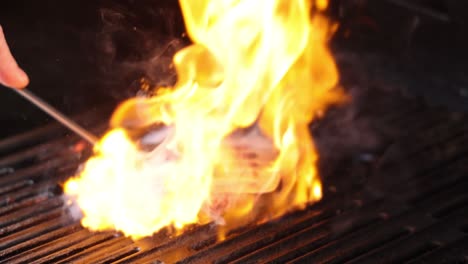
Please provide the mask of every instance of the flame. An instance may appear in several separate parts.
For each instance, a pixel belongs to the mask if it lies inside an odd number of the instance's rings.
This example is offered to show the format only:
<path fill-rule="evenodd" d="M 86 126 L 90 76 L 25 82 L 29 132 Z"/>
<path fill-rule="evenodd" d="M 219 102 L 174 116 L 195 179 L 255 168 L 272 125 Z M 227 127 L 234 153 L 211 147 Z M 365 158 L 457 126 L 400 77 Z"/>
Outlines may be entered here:
<path fill-rule="evenodd" d="M 148 236 L 162 228 L 170 226 L 181 229 L 190 224 L 211 221 L 228 224 L 247 217 L 259 219 L 260 211 L 266 218 L 280 215 L 287 211 L 321 199 L 322 189 L 316 166 L 318 158 L 308 127 L 309 123 L 331 104 L 341 102 L 345 97 L 337 87 L 338 75 L 335 63 L 327 47 L 327 42 L 336 27 L 328 21 L 322 13 L 329 3 L 325 0 L 310 1 L 304 0 L 179 0 L 187 30 L 193 44 L 179 51 L 174 57 L 178 80 L 174 88 L 159 88 L 155 96 L 147 98 L 133 98 L 121 103 L 110 120 L 112 128 L 95 147 L 95 155 L 88 160 L 79 173 L 65 184 L 65 193 L 73 197 L 83 212 L 82 224 L 93 230 L 116 229 L 133 238 Z M 131 137 L 133 131 L 150 127 L 156 124 L 166 126 L 162 142 L 152 150 L 144 150 Z"/>

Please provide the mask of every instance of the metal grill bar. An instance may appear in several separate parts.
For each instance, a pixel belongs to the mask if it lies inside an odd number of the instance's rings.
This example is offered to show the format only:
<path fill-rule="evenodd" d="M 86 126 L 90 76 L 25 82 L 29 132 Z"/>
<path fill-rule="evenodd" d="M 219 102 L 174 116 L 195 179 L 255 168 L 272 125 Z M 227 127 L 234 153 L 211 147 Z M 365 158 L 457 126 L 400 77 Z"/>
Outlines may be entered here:
<path fill-rule="evenodd" d="M 431 251 L 429 254 L 425 254 L 418 258 L 416 258 L 409 263 L 413 263 L 411 264 L 418 263 L 441 264 L 448 263 L 466 263 L 468 260 L 468 255 L 467 251 L 468 245 L 468 238 L 465 236 L 464 238 L 453 242 L 440 247 L 436 250 Z"/>
<path fill-rule="evenodd" d="M 110 232 L 93 233 L 82 228 L 68 211 L 61 193 L 60 185 L 86 157 L 85 153 L 77 152 L 73 146 L 80 141 L 75 137 L 53 139 L 48 134 L 60 134 L 49 128 L 26 134 L 32 137 L 20 136 L 0 142 L 0 153 L 6 153 L 0 160 L 0 202 L 0 263 L 156 263 L 160 261 L 167 263 L 247 263 L 254 262 L 371 263 L 422 261 L 437 263 L 449 260 L 464 260 L 468 254 L 467 240 L 468 218 L 467 174 L 468 170 L 468 120 L 466 116 L 424 106 L 398 97 L 394 104 L 405 106 L 385 117 L 371 111 L 378 125 L 382 126 L 388 145 L 371 167 L 368 181 L 357 185 L 339 181 L 347 175 L 335 175 L 326 181 L 335 189 L 325 189 L 325 199 L 301 211 L 293 212 L 279 219 L 257 226 L 248 226 L 229 232 L 224 242 L 217 241 L 217 228 L 213 225 L 196 226 L 179 236 L 174 237 L 162 231 L 149 238 L 134 242 L 118 233 Z M 383 186 L 379 193 L 367 190 Z M 383 95 L 388 104 L 388 95 Z M 349 173 L 343 168 L 342 173 Z"/>

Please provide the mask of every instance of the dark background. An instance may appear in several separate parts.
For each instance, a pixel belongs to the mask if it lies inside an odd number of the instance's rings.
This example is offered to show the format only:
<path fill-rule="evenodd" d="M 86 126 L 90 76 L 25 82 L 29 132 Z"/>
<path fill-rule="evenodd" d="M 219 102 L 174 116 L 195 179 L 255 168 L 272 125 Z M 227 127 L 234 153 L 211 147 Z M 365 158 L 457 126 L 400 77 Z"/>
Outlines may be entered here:
<path fill-rule="evenodd" d="M 138 89 L 138 80 L 143 76 L 150 76 L 157 82 L 163 83 L 173 75 L 168 71 L 172 54 L 176 48 L 175 44 L 166 49 L 171 40 L 180 39 L 176 44 L 181 45 L 181 36 L 183 32 L 183 24 L 177 1 L 81 1 L 75 0 L 69 1 L 47 0 L 43 1 L 19 0 L 0 3 L 0 21 L 12 52 L 20 65 L 29 75 L 31 82 L 28 89 L 66 114 L 78 114 L 88 109 L 107 103 L 117 102 L 135 94 Z M 3 137 L 51 122 L 50 118 L 15 93 L 4 88 L 0 93 L 0 119 L 2 128 L 0 134 Z M 156 60 L 150 61 L 162 50 L 167 51 Z"/>
<path fill-rule="evenodd" d="M 0 21 L 14 56 L 32 79 L 29 89 L 66 114 L 77 114 L 105 103 L 114 103 L 137 94 L 139 79 L 143 77 L 156 84 L 171 84 L 175 77 L 169 66 L 174 52 L 190 42 L 183 37 L 184 27 L 177 1 L 135 0 L 116 1 L 104 0 L 83 1 L 73 0 L 66 1 L 52 0 L 15 0 L 0 3 Z M 372 83 L 379 82 L 377 86 L 422 97 L 429 102 L 460 110 L 468 110 L 467 45 L 468 1 L 396 0 L 369 1 L 363 0 L 334 0 L 331 4 L 330 15 L 340 23 L 340 28 L 332 41 L 332 48 L 339 63 L 343 85 L 368 86 Z M 0 104 L 1 138 L 51 122 L 50 118 L 14 93 L 4 88 L 0 93 Z"/>

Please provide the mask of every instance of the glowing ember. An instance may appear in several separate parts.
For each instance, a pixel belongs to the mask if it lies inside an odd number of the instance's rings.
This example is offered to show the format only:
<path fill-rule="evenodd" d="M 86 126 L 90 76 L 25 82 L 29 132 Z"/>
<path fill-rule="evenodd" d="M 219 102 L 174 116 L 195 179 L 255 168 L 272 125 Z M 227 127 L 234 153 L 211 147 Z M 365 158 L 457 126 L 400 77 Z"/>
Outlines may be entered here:
<path fill-rule="evenodd" d="M 220 224 L 239 223 L 246 219 L 259 221 L 280 215 L 287 211 L 320 199 L 322 194 L 321 184 L 316 169 L 317 156 L 307 125 L 329 105 L 340 101 L 345 97 L 335 88 L 338 77 L 336 67 L 327 47 L 327 41 L 334 28 L 320 13 L 327 5 L 327 1 L 285 0 L 206 0 L 202 1 L 180 0 L 188 33 L 194 44 L 178 52 L 173 59 L 179 77 L 175 88 L 159 89 L 156 96 L 149 98 L 133 98 L 123 103 L 115 112 L 111 120 L 112 129 L 95 147 L 95 155 L 89 159 L 77 176 L 65 183 L 65 192 L 75 200 L 83 212 L 82 224 L 93 230 L 117 229 L 134 238 L 150 235 L 168 225 L 180 229 L 189 224 L 215 221 Z M 151 131 L 137 143 L 128 137 L 134 129 L 148 128 L 153 125 L 163 125 L 164 129 Z M 153 145 L 154 149 L 148 150 L 148 145 Z"/>

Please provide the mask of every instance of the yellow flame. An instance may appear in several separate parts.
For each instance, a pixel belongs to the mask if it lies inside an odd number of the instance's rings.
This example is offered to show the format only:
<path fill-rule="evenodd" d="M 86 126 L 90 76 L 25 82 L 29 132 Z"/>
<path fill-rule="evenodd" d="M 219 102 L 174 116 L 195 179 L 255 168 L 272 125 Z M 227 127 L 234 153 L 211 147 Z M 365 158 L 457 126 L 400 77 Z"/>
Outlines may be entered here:
<path fill-rule="evenodd" d="M 215 220 L 219 222 L 234 222 L 243 217 L 256 215 L 255 209 L 271 217 L 320 199 L 322 195 L 321 185 L 316 168 L 317 156 L 308 128 L 317 113 L 342 100 L 345 96 L 336 87 L 338 76 L 334 61 L 327 47 L 327 42 L 335 27 L 319 12 L 327 7 L 328 1 L 286 0 L 180 0 L 187 30 L 193 44 L 179 51 L 173 59 L 179 78 L 174 88 L 160 89 L 156 96 L 149 98 L 134 98 L 126 101 L 117 108 L 111 120 L 112 129 L 96 146 L 95 155 L 87 161 L 79 175 L 65 183 L 65 193 L 74 197 L 85 215 L 81 223 L 92 230 L 117 229 L 134 238 L 150 235 L 167 225 L 180 229 L 188 224 Z M 144 128 L 154 124 L 163 124 L 172 128 L 161 145 L 150 151 L 142 150 L 126 135 L 134 129 Z M 255 159 L 265 162 L 257 168 L 239 156 L 240 145 L 262 156 Z M 244 144 L 234 132 L 254 125 L 260 132 L 255 136 L 248 136 Z M 315 13 L 311 14 L 312 6 L 316 6 Z"/>

